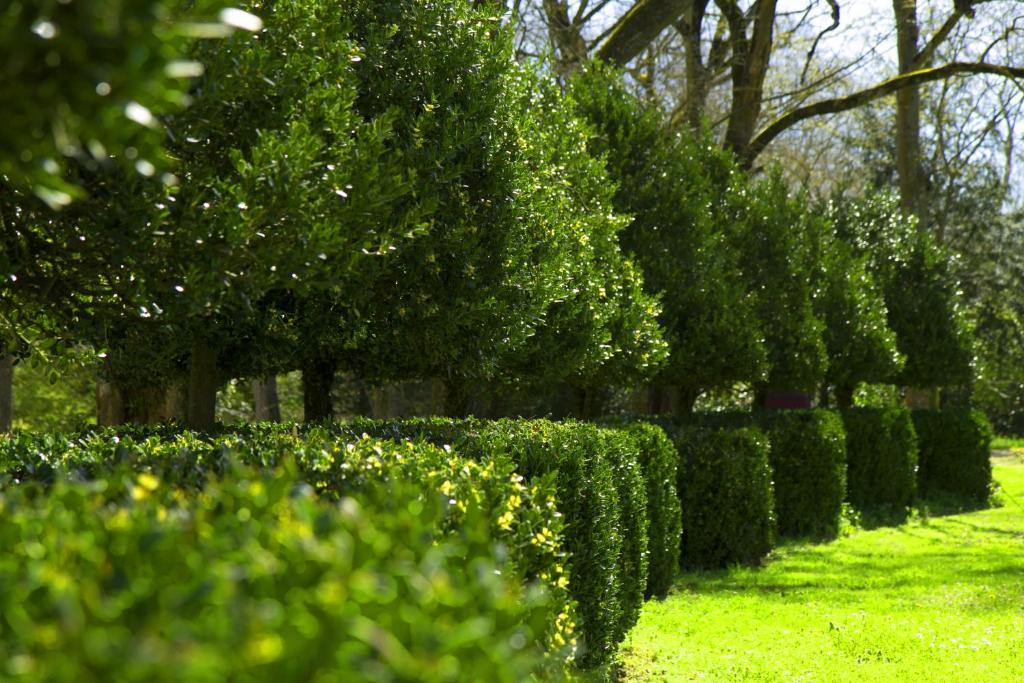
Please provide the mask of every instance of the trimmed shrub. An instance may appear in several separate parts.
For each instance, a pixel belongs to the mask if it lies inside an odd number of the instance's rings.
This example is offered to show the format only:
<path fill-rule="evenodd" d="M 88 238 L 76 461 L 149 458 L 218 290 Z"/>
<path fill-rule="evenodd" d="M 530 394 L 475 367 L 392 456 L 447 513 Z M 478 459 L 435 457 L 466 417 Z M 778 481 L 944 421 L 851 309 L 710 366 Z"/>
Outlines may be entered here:
<path fill-rule="evenodd" d="M 904 511 L 913 504 L 916 494 L 916 476 L 918 456 L 917 438 L 910 410 L 902 406 L 881 408 L 858 408 L 845 410 L 841 413 L 846 433 L 847 471 L 847 500 L 860 510 L 884 509 Z"/>
<path fill-rule="evenodd" d="M 564 516 L 569 572 L 569 592 L 577 604 L 577 635 L 580 641 L 579 664 L 584 667 L 598 666 L 609 661 L 639 608 L 644 588 L 637 589 L 637 577 L 646 583 L 646 574 L 640 574 L 641 559 L 622 557 L 644 547 L 637 535 L 648 524 L 623 520 L 622 486 L 644 487 L 635 477 L 616 477 L 616 472 L 635 470 L 636 465 L 622 464 L 604 430 L 590 424 L 570 422 L 558 423 L 542 420 L 454 420 L 441 418 L 383 422 L 360 420 L 345 428 L 389 438 L 421 438 L 438 445 L 451 445 L 455 451 L 471 458 L 484 458 L 494 454 L 508 455 L 520 473 L 530 481 L 539 476 L 554 475 L 558 491 L 557 508 Z M 636 515 L 646 517 L 644 505 L 636 505 L 640 498 L 629 495 L 624 505 Z"/>
<path fill-rule="evenodd" d="M 37 680 L 316 680 L 521 681 L 543 673 L 543 650 L 539 643 L 552 613 L 544 592 L 525 588 L 503 575 L 505 566 L 493 556 L 488 516 L 474 498 L 464 511 L 461 533 L 438 535 L 451 508 L 441 496 L 422 496 L 418 484 L 397 481 L 367 488 L 357 497 L 330 503 L 315 496 L 311 488 L 295 478 L 293 469 L 262 473 L 233 469 L 223 478 L 209 477 L 201 489 L 181 489 L 151 473 L 117 468 L 100 481 L 72 483 L 61 477 L 43 493 L 38 485 L 12 486 L 0 491 L 0 612 L 0 658 L 6 674 Z"/>
<path fill-rule="evenodd" d="M 846 488 L 846 437 L 840 416 L 831 410 L 788 410 L 761 414 L 760 420 L 767 432 L 771 443 L 771 463 L 774 475 L 776 508 L 778 516 L 778 529 L 781 536 L 807 536 L 830 538 L 837 536 Z"/>
<path fill-rule="evenodd" d="M 431 496 L 442 495 L 449 505 L 440 530 L 462 535 L 461 523 L 469 501 L 476 499 L 489 516 L 492 536 L 507 557 L 504 575 L 525 584 L 544 583 L 556 612 L 545 636 L 553 661 L 571 657 L 574 644 L 573 606 L 569 595 L 564 544 L 564 521 L 557 509 L 555 475 L 534 477 L 527 486 L 506 457 L 485 457 L 476 462 L 426 444 L 385 441 L 335 434 L 324 428 L 313 428 L 300 435 L 283 426 L 241 428 L 245 434 L 203 438 L 189 432 L 137 440 L 106 430 L 74 439 L 45 435 L 23 435 L 0 442 L 0 471 L 15 482 L 29 480 L 49 484 L 65 477 L 82 480 L 103 480 L 116 466 L 125 466 L 187 490 L 197 491 L 205 485 L 208 478 L 230 470 L 238 462 L 270 470 L 283 462 L 294 461 L 301 477 L 315 488 L 322 498 L 335 499 L 355 494 L 382 481 L 415 481 L 422 492 Z M 136 429 L 136 436 L 165 430 Z"/>
<path fill-rule="evenodd" d="M 943 410 L 913 411 L 913 420 L 917 435 L 919 452 L 918 487 L 922 496 L 929 496 L 942 492 L 978 502 L 986 501 L 991 488 L 992 476 L 990 457 L 992 430 L 990 423 L 982 412 L 975 410 Z"/>
<path fill-rule="evenodd" d="M 646 486 L 649 550 L 646 597 L 665 597 L 674 580 L 679 566 L 679 546 L 682 529 L 680 502 L 677 490 L 677 473 L 679 462 L 679 455 L 673 443 L 664 430 L 652 424 L 638 422 L 622 427 L 622 431 L 635 441 Z"/>
<path fill-rule="evenodd" d="M 738 563 L 750 565 L 758 564 L 774 546 L 776 523 L 768 438 L 757 428 L 730 429 L 701 426 L 684 426 L 676 432 L 675 441 L 680 458 L 677 483 L 682 509 L 681 565 L 685 568 L 716 568 Z"/>

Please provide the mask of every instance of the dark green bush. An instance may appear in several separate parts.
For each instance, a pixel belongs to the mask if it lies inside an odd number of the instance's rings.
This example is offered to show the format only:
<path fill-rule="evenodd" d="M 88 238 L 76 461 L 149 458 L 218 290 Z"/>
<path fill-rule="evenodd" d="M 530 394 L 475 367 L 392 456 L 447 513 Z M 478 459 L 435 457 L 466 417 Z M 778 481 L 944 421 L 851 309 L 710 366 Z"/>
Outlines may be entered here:
<path fill-rule="evenodd" d="M 976 502 L 984 502 L 989 495 L 992 479 L 990 452 L 992 433 L 991 426 L 984 414 L 976 410 L 938 410 L 934 411 L 913 411 L 913 420 L 918 439 L 919 460 L 918 475 L 918 487 L 922 496 L 931 496 L 937 493 L 947 493 Z"/>
<path fill-rule="evenodd" d="M 841 418 L 836 412 L 824 410 L 788 410 L 763 413 L 759 418 L 767 432 L 771 443 L 771 462 L 775 485 L 775 495 L 779 534 L 785 536 L 810 536 L 828 538 L 837 536 L 846 488 L 846 438 Z"/>
<path fill-rule="evenodd" d="M 542 636 L 553 615 L 545 594 L 505 577 L 503 564 L 493 556 L 489 517 L 474 498 L 464 510 L 460 534 L 439 534 L 452 507 L 442 496 L 423 496 L 418 483 L 396 481 L 366 488 L 358 497 L 328 503 L 296 477 L 293 469 L 260 473 L 234 468 L 222 478 L 210 476 L 202 488 L 181 489 L 149 472 L 116 468 L 104 479 L 81 483 L 58 479 L 44 491 L 35 483 L 0 490 L 0 613 L 0 656 L 4 679 L 99 681 L 123 680 L 254 681 L 316 680 L 403 681 L 525 680 L 542 671 Z"/>
<path fill-rule="evenodd" d="M 918 455 L 917 438 L 909 409 L 899 406 L 882 408 L 857 408 L 842 411 L 842 417 L 846 433 L 847 472 L 847 499 L 860 510 L 885 509 L 904 511 L 913 504 L 916 494 L 916 475 Z"/>
<path fill-rule="evenodd" d="M 651 424 L 638 422 L 622 428 L 637 444 L 639 460 L 646 484 L 649 550 L 649 556 L 646 597 L 664 597 L 674 581 L 679 565 L 679 546 L 682 529 L 680 503 L 677 491 L 677 475 L 679 456 L 674 445 L 663 429 Z"/>
<path fill-rule="evenodd" d="M 773 547 L 776 525 L 768 438 L 757 428 L 737 429 L 690 425 L 677 430 L 675 440 L 680 459 L 677 484 L 682 508 L 681 565 L 686 568 L 716 568 L 738 563 L 752 565 L 759 563 Z"/>

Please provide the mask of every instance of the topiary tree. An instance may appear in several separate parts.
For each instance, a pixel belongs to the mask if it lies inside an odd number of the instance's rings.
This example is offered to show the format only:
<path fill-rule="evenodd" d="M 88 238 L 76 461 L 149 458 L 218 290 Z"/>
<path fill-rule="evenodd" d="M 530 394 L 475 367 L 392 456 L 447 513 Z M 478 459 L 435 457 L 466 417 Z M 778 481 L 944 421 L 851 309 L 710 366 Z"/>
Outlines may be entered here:
<path fill-rule="evenodd" d="M 825 325 L 815 314 L 813 303 L 815 256 L 812 237 L 822 228 L 802 197 L 791 196 L 779 174 L 774 171 L 767 179 L 756 183 L 735 185 L 729 197 L 729 206 L 739 225 L 736 247 L 741 250 L 743 271 L 757 293 L 756 309 L 764 335 L 770 369 L 765 379 L 757 384 L 758 404 L 763 404 L 772 392 L 811 392 L 819 386 L 828 368 L 828 356 L 824 338 Z"/>
<path fill-rule="evenodd" d="M 855 254 L 851 246 L 839 238 L 830 220 L 816 221 L 817 233 L 811 236 L 816 251 L 814 273 L 815 286 L 814 311 L 825 324 L 824 337 L 829 359 L 825 382 L 834 388 L 836 400 L 840 407 L 852 407 L 854 390 L 861 382 L 884 383 L 891 380 L 903 367 L 904 358 L 897 348 L 896 336 L 888 322 L 888 311 L 882 289 L 870 272 L 867 256 Z M 827 397 L 828 386 L 824 386 L 822 395 Z M 823 214 L 828 216 L 832 210 L 827 207 Z"/>
<path fill-rule="evenodd" d="M 905 366 L 890 379 L 909 387 L 928 388 L 971 383 L 973 375 L 973 342 L 964 302 L 961 298 L 952 259 L 929 234 L 918 230 L 915 222 L 900 215 L 897 199 L 884 195 L 879 195 L 852 202 L 834 202 L 833 215 L 839 236 L 864 258 L 871 273 L 882 285 L 888 312 L 888 321 L 896 336 L 897 348 L 906 358 Z"/>
<path fill-rule="evenodd" d="M 592 152 L 605 158 L 611 179 L 619 186 L 614 196 L 615 209 L 635 217 L 620 236 L 624 251 L 633 255 L 644 274 L 645 289 L 659 296 L 662 306 L 659 319 L 670 347 L 670 356 L 655 381 L 681 390 L 683 410 L 689 410 L 702 391 L 760 378 L 765 369 L 766 356 L 752 292 L 740 271 L 739 240 L 725 202 L 730 186 L 743 181 L 731 157 L 709 143 L 666 128 L 663 112 L 639 101 L 625 90 L 618 73 L 595 63 L 579 73 L 570 81 L 569 90 L 581 115 L 593 125 L 597 134 L 591 141 Z"/>

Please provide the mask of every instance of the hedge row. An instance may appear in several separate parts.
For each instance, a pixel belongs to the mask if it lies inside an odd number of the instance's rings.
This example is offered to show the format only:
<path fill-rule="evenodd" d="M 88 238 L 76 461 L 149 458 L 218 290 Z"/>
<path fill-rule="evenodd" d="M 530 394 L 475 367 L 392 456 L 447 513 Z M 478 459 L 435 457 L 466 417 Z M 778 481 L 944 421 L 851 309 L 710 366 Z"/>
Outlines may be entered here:
<path fill-rule="evenodd" d="M 527 480 L 552 473 L 556 474 L 559 510 L 565 517 L 571 595 L 578 605 L 579 660 L 584 667 L 607 663 L 628 630 L 636 622 L 645 594 L 666 592 L 678 562 L 678 502 L 674 497 L 675 455 L 666 437 L 653 427 L 601 428 L 587 423 L 509 420 L 489 421 L 437 419 L 416 419 L 400 421 L 357 421 L 351 425 L 334 427 L 395 439 L 422 438 L 437 445 L 451 445 L 454 451 L 475 459 L 500 454 L 510 458 Z M 658 579 L 649 582 L 653 566 Z"/>
<path fill-rule="evenodd" d="M 6 549 L 0 563 L 0 654 L 5 676 L 21 675 L 36 680 L 146 680 L 173 677 L 191 680 L 519 680 L 563 666 L 572 646 L 557 640 L 572 635 L 562 577 L 549 576 L 546 591 L 525 580 L 527 567 L 545 557 L 551 572 L 562 561 L 557 539 L 562 530 L 544 481 L 525 487 L 504 460 L 474 463 L 428 446 L 365 440 L 332 446 L 328 440 L 264 438 L 258 456 L 241 440 L 204 441 L 184 434 L 169 442 L 156 438 L 140 442 L 101 435 L 75 442 L 48 439 L 49 450 L 29 452 L 30 438 L 0 442 L 6 482 L 0 491 L 0 541 Z M 247 470 L 236 462 L 264 458 L 280 464 L 274 469 Z M 502 539 L 507 552 L 495 554 L 494 537 Z"/>
<path fill-rule="evenodd" d="M 496 422 L 434 419 L 391 422 L 362 421 L 314 427 L 256 425 L 231 428 L 202 438 L 167 427 L 101 432 L 74 439 L 26 436 L 0 447 L 0 467 L 17 478 L 52 479 L 56 470 L 70 471 L 78 478 L 101 478 L 113 463 L 123 462 L 138 469 L 158 472 L 176 482 L 198 490 L 209 474 L 223 471 L 233 460 L 268 469 L 294 456 L 301 475 L 325 497 L 347 496 L 377 480 L 399 477 L 451 495 L 455 511 L 459 509 L 459 469 L 466 458 L 476 469 L 514 468 L 518 493 L 491 484 L 487 492 L 494 536 L 504 543 L 522 583 L 539 580 L 546 584 L 559 608 L 545 643 L 558 654 L 578 636 L 578 662 L 585 667 L 606 663 L 636 620 L 645 595 L 665 594 L 677 568 L 680 531 L 679 501 L 675 491 L 677 455 L 662 431 L 646 424 L 611 430 L 587 424 L 505 420 Z M 392 445 L 369 459 L 349 455 L 368 436 L 387 439 Z M 509 518 L 503 504 L 510 500 L 522 501 L 516 518 Z"/>
<path fill-rule="evenodd" d="M 886 510 L 903 513 L 915 502 L 917 491 L 918 440 L 909 409 L 902 407 L 860 408 L 844 410 L 842 414 L 846 435 L 848 471 L 848 500 L 856 508 L 862 510 Z"/>

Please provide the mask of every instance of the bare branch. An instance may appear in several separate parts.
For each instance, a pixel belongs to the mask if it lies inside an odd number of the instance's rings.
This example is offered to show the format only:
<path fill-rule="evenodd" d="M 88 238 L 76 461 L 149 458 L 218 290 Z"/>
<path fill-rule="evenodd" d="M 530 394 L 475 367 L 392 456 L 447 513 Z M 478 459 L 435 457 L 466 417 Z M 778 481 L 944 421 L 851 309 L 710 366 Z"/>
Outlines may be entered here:
<path fill-rule="evenodd" d="M 686 0 L 639 0 L 632 8 L 617 21 L 607 33 L 607 38 L 596 53 L 601 60 L 622 66 L 638 55 L 667 27 L 685 11 Z"/>
<path fill-rule="evenodd" d="M 904 89 L 960 75 L 990 74 L 1013 79 L 1024 79 L 1024 67 L 973 62 L 953 62 L 939 67 L 925 68 L 901 74 L 877 85 L 843 97 L 828 99 L 796 109 L 779 118 L 758 134 L 746 149 L 741 151 L 744 165 L 749 167 L 766 146 L 782 133 L 798 123 L 814 117 L 848 111 Z"/>
<path fill-rule="evenodd" d="M 806 79 L 807 73 L 820 41 L 826 34 L 835 30 L 840 26 L 840 7 L 837 0 L 827 0 L 831 9 L 832 23 L 817 35 L 807 55 L 802 73 L 801 72 L 800 84 L 803 85 Z"/>

